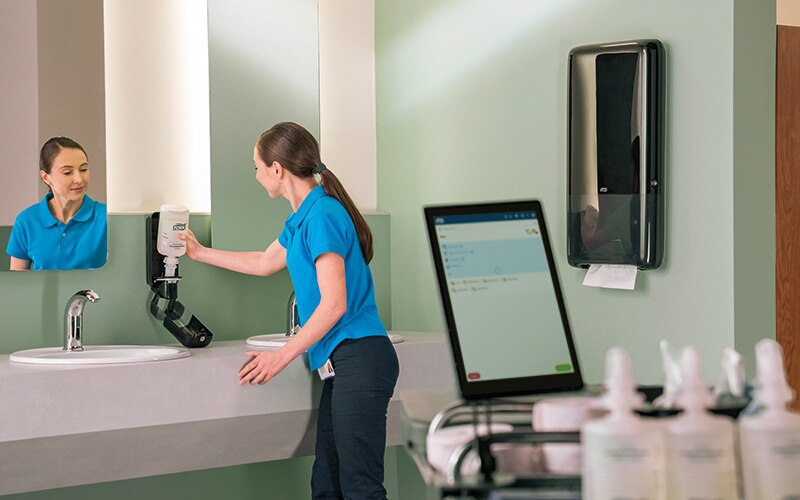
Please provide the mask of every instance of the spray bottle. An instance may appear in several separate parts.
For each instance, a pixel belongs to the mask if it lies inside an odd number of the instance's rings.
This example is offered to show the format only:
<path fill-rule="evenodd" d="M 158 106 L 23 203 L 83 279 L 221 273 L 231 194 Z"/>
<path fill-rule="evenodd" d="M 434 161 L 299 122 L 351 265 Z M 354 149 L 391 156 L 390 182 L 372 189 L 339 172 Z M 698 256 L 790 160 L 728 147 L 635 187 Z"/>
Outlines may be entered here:
<path fill-rule="evenodd" d="M 703 378 L 700 356 L 694 348 L 688 347 L 683 350 L 680 362 L 682 384 L 677 395 L 677 403 L 684 411 L 668 423 L 666 435 L 667 461 L 667 497 L 676 500 L 702 499 L 736 500 L 738 496 L 736 485 L 736 466 L 734 446 L 734 426 L 731 418 L 707 414 L 706 408 L 713 405 L 714 398 Z"/>
<path fill-rule="evenodd" d="M 785 375 L 781 345 L 771 339 L 763 339 L 756 344 L 757 377 L 755 395 L 762 409 L 754 415 L 740 418 L 739 426 L 745 498 L 755 500 L 800 498 L 800 415 L 788 412 L 785 405 L 793 399 L 794 393 L 787 383 Z"/>
<path fill-rule="evenodd" d="M 642 397 L 636 390 L 630 357 L 626 350 L 615 346 L 606 353 L 606 391 L 602 402 L 611 411 L 606 417 L 588 422 L 580 429 L 584 453 L 584 475 L 581 497 L 590 500 L 606 500 L 623 498 L 650 499 L 665 499 L 664 485 L 663 428 L 646 422 L 632 411 L 642 403 Z"/>

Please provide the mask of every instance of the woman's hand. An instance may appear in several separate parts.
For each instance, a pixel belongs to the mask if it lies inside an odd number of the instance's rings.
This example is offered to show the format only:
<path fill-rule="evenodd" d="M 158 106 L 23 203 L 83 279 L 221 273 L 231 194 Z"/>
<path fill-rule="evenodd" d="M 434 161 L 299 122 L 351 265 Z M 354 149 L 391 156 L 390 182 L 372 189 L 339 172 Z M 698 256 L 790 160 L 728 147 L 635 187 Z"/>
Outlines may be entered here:
<path fill-rule="evenodd" d="M 316 263 L 318 284 L 321 296 L 320 303 L 301 329 L 293 338 L 277 351 L 252 351 L 245 354 L 253 358 L 243 366 L 238 375 L 240 384 L 264 384 L 283 370 L 291 361 L 299 356 L 326 334 L 344 314 L 347 308 L 346 283 L 343 257 L 328 251 L 317 258 Z M 267 253 L 280 251 L 281 260 L 285 263 L 285 250 L 276 241 L 267 249 Z"/>
<path fill-rule="evenodd" d="M 240 386 L 246 383 L 255 384 L 264 384 L 270 380 L 283 370 L 289 363 L 292 360 L 282 354 L 281 350 L 276 351 L 255 351 L 247 352 L 246 355 L 251 356 L 251 360 L 245 364 L 238 374 Z"/>
<path fill-rule="evenodd" d="M 197 260 L 198 253 L 204 249 L 205 247 L 199 243 L 195 236 L 191 230 L 187 229 L 185 234 L 178 234 L 178 238 L 186 242 L 186 255 L 193 260 Z"/>

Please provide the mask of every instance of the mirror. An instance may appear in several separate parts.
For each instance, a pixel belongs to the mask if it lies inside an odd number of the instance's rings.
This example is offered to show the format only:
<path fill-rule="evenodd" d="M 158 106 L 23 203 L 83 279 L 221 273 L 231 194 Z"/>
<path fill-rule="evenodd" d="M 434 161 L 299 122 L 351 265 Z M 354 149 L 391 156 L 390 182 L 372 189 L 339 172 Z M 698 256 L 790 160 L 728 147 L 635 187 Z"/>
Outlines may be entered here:
<path fill-rule="evenodd" d="M 315 128 L 319 126 L 318 4 L 316 0 L 259 0 L 191 2 L 106 2 L 99 0 L 12 0 L 0 2 L 0 59 L 5 67 L 14 67 L 13 81 L 6 70 L 0 78 L 0 127 L 7 142 L 17 145 L 15 156 L 5 152 L 2 168 L 6 176 L 0 188 L 0 269 L 8 269 L 6 249 L 10 227 L 19 211 L 42 199 L 37 163 L 39 149 L 44 141 L 53 136 L 70 136 L 86 149 L 92 171 L 91 188 L 102 192 L 88 195 L 99 201 L 111 200 L 113 211 L 137 213 L 155 210 L 163 201 L 184 202 L 175 194 L 178 187 L 219 196 L 214 209 L 214 240 L 222 245 L 243 239 L 241 213 L 255 215 L 254 203 L 265 203 L 263 193 L 252 181 L 252 172 L 235 167 L 249 164 L 254 137 L 270 123 L 291 119 Z M 186 58 L 179 58 L 180 64 L 167 62 L 184 48 L 165 45 L 162 32 L 175 33 L 190 3 L 193 17 L 198 5 L 207 6 L 209 71 L 212 86 L 210 118 L 192 116 L 195 128 L 176 125 L 171 116 L 163 119 L 159 113 L 185 96 L 188 81 L 191 92 L 198 93 L 199 81 L 186 78 Z M 198 175 L 196 153 L 210 148 L 198 140 L 199 128 L 212 135 L 211 172 Z M 8 196 L 5 179 L 13 179 L 25 185 L 8 192 L 30 192 L 29 199 L 8 210 L 1 205 Z M 183 204 L 200 213 L 210 212 L 210 202 L 198 209 L 188 200 Z M 57 71 L 54 60 L 71 56 L 70 63 Z M 182 72 L 179 77 L 162 75 L 164 67 Z M 275 27 L 265 31 L 265 21 L 278 20 Z M 141 145 L 147 146 L 147 161 L 141 161 Z M 89 126 L 87 132 L 66 128 L 79 125 Z M 107 187 L 104 169 L 106 161 L 110 167 Z M 180 36 L 183 45 L 197 43 Z M 239 197 L 240 190 L 250 188 L 252 192 Z M 66 46 L 67 55 L 55 55 Z M 79 41 L 93 34 L 92 42 Z M 98 108 L 88 105 L 89 95 Z M 259 217 L 254 226 L 264 223 Z M 182 143 L 172 139 L 176 134 Z"/>
<path fill-rule="evenodd" d="M 104 205 L 106 200 L 104 49 L 103 26 L 103 0 L 37 0 L 0 2 L 0 62 L 4 70 L 0 82 L 0 129 L 4 137 L 3 181 L 0 185 L 0 270 L 8 270 L 11 263 L 6 251 L 14 221 L 23 210 L 39 203 L 48 191 L 39 174 L 39 149 L 48 138 L 59 136 L 71 137 L 86 150 L 91 175 L 84 194 Z M 67 245 L 63 252 L 69 257 L 49 269 L 85 268 L 70 257 L 81 253 L 87 244 L 74 247 Z M 105 205 L 101 217 L 93 212 L 92 220 L 101 227 L 102 241 L 94 241 L 93 246 L 107 247 L 105 239 Z M 68 228 L 77 227 L 78 220 L 86 215 L 88 205 Z M 88 267 L 99 267 L 96 262 Z"/>

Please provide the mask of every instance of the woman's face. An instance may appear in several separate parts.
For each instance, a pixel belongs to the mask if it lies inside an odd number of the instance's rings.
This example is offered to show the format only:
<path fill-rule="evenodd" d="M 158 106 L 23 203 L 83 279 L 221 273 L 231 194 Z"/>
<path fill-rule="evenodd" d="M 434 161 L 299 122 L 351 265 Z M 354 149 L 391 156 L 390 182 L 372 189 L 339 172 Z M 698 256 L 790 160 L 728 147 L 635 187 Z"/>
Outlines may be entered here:
<path fill-rule="evenodd" d="M 80 149 L 64 149 L 60 151 L 53 161 L 51 169 L 49 174 L 40 169 L 40 174 L 43 180 L 51 189 L 55 198 L 61 202 L 80 202 L 87 191 L 90 179 L 90 173 L 86 156 Z"/>
<path fill-rule="evenodd" d="M 274 168 L 270 165 L 266 165 L 261 159 L 256 146 L 254 149 L 253 160 L 256 170 L 256 179 L 268 193 L 271 198 L 277 198 L 282 194 L 281 190 L 281 186 Z"/>

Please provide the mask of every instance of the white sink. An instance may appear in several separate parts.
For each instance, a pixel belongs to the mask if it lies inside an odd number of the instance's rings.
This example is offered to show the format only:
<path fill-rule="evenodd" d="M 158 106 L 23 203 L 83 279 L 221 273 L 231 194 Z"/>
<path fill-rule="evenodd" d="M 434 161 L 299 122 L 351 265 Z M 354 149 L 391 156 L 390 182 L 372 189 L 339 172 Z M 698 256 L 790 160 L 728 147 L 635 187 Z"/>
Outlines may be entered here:
<path fill-rule="evenodd" d="M 246 344 L 255 347 L 261 347 L 280 348 L 291 338 L 283 333 L 277 333 L 275 334 L 267 334 L 250 337 L 246 339 Z"/>
<path fill-rule="evenodd" d="M 105 364 L 137 363 L 177 359 L 187 357 L 191 355 L 190 351 L 186 348 L 173 346 L 99 345 L 101 346 L 84 346 L 84 351 L 65 351 L 62 347 L 41 348 L 19 351 L 11 354 L 9 359 L 13 362 L 32 364 L 65 365 Z"/>
<path fill-rule="evenodd" d="M 277 333 L 275 334 L 267 334 L 250 337 L 246 339 L 246 344 L 253 347 L 280 348 L 291 338 L 282 333 Z M 403 342 L 403 337 L 399 334 L 389 332 L 388 337 L 393 344 Z"/>

